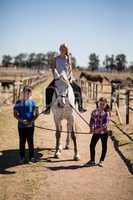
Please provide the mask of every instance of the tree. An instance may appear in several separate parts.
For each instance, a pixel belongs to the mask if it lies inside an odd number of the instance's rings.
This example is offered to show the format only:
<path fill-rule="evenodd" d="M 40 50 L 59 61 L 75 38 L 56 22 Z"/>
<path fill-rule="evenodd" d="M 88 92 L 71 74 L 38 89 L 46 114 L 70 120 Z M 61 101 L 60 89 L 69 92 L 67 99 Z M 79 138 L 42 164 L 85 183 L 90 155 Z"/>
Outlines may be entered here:
<path fill-rule="evenodd" d="M 30 53 L 27 60 L 27 65 L 30 69 L 31 68 L 35 65 L 36 59 L 36 54 L 34 53 Z"/>
<path fill-rule="evenodd" d="M 9 67 L 10 63 L 11 65 L 12 57 L 9 55 L 3 55 L 2 60 L 2 65 L 5 67 Z"/>
<path fill-rule="evenodd" d="M 14 64 L 17 66 L 21 67 L 25 67 L 27 64 L 27 56 L 29 56 L 25 53 L 21 53 L 15 57 L 14 60 Z"/>
<path fill-rule="evenodd" d="M 76 67 L 76 58 L 72 56 L 71 61 L 72 65 L 72 69 L 75 69 Z"/>
<path fill-rule="evenodd" d="M 116 68 L 115 60 L 114 55 L 110 56 L 106 55 L 105 58 L 104 64 L 106 69 L 109 71 L 115 70 Z"/>
<path fill-rule="evenodd" d="M 118 71 L 122 71 L 126 69 L 126 63 L 127 63 L 125 54 L 118 54 L 116 57 L 115 62 L 116 60 L 116 67 Z"/>
<path fill-rule="evenodd" d="M 95 53 L 91 53 L 93 54 L 90 54 L 89 59 L 89 66 L 87 67 L 91 68 L 89 69 L 93 71 L 98 69 L 99 65 L 99 58 Z"/>
<path fill-rule="evenodd" d="M 58 53 L 53 51 L 50 51 L 46 53 L 46 57 L 48 66 L 50 68 L 54 65 L 55 61 L 55 57 L 59 54 Z"/>
<path fill-rule="evenodd" d="M 37 53 L 39 54 L 36 54 L 36 58 L 35 59 L 36 65 L 39 69 L 43 68 L 46 63 L 45 60 L 46 58 L 45 54 L 41 53 Z"/>

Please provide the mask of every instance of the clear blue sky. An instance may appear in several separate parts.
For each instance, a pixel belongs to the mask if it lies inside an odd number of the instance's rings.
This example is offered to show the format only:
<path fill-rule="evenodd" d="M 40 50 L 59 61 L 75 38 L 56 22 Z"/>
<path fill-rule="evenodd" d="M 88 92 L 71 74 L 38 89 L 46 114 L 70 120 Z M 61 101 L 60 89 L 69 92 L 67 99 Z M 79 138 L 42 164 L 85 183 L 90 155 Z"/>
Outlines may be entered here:
<path fill-rule="evenodd" d="M 96 52 L 102 59 L 105 54 L 110 54 L 126 53 L 128 61 L 133 61 L 133 0 L 58 0 L 0 0 L 0 57 L 4 54 L 16 55 L 21 52 L 27 53 L 36 52 L 36 53 L 41 52 L 45 53 L 50 50 L 58 51 L 59 44 L 63 42 L 67 42 L 72 54 L 77 58 L 77 64 L 86 66 L 88 62 L 88 55 L 93 52 Z"/>

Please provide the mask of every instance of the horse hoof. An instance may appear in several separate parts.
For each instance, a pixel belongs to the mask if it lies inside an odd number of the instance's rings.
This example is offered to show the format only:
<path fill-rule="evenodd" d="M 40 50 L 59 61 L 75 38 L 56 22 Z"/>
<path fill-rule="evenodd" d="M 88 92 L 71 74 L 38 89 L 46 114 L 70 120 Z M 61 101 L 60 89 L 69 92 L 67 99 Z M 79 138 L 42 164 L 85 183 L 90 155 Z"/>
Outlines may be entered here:
<path fill-rule="evenodd" d="M 80 155 L 78 154 L 74 156 L 74 160 L 77 161 L 81 160 L 80 159 Z"/>
<path fill-rule="evenodd" d="M 60 153 L 55 153 L 54 158 L 59 159 L 60 157 Z"/>
<path fill-rule="evenodd" d="M 54 158 L 59 159 L 59 155 L 55 154 L 54 157 Z"/>
<path fill-rule="evenodd" d="M 65 151 L 66 150 L 70 149 L 70 147 L 66 145 L 65 147 Z"/>
<path fill-rule="evenodd" d="M 59 148 L 59 152 L 61 153 L 63 149 L 61 145 Z"/>

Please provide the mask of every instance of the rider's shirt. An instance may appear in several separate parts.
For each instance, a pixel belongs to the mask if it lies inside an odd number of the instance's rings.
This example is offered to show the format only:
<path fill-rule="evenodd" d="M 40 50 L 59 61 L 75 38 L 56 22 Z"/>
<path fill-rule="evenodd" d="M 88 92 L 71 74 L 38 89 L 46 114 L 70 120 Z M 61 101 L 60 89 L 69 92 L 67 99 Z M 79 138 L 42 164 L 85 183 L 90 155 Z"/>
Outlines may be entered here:
<path fill-rule="evenodd" d="M 55 63 L 56 69 L 59 75 L 64 71 L 66 72 L 68 79 L 69 80 L 71 80 L 72 71 L 68 60 L 67 58 L 63 58 L 59 56 L 57 58 L 56 56 Z M 54 77 L 55 79 L 57 78 L 55 77 Z"/>

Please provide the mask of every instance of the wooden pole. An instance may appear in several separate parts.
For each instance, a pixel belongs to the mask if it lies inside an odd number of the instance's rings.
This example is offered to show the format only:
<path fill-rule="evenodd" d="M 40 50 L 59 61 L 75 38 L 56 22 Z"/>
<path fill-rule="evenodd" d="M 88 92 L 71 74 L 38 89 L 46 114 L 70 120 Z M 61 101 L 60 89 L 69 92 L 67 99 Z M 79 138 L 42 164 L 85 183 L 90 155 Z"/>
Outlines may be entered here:
<path fill-rule="evenodd" d="M 86 89 L 88 90 L 87 92 L 87 96 L 89 99 L 89 82 L 87 81 L 88 88 Z"/>
<path fill-rule="evenodd" d="M 98 101 L 98 84 L 96 84 L 96 101 Z"/>
<path fill-rule="evenodd" d="M 19 88 L 18 97 L 16 98 L 20 99 L 21 91 L 24 85 L 22 84 L 24 83 L 20 83 L 19 86 Z"/>
<path fill-rule="evenodd" d="M 116 101 L 117 101 L 116 96 L 116 85 L 117 84 L 113 83 L 111 85 L 111 92 L 110 103 L 111 111 L 113 107 L 113 102 Z"/>
<path fill-rule="evenodd" d="M 119 109 L 116 102 L 114 102 L 114 104 L 118 118 L 120 123 L 123 124 L 122 121 L 121 115 L 120 114 Z"/>
<path fill-rule="evenodd" d="M 93 101 L 95 98 L 95 83 L 93 83 Z"/>
<path fill-rule="evenodd" d="M 126 112 L 126 124 L 129 124 L 129 92 L 130 94 L 129 90 L 126 90 L 125 96 L 126 94 L 125 98 Z"/>
<path fill-rule="evenodd" d="M 16 99 L 16 92 L 15 87 L 15 83 L 14 81 L 13 88 L 13 103 L 15 103 Z"/>
<path fill-rule="evenodd" d="M 112 106 L 113 100 L 112 101 L 113 91 L 113 87 L 111 83 L 111 92 L 110 101 L 110 105 L 111 111 L 113 106 L 113 104 Z"/>
<path fill-rule="evenodd" d="M 90 82 L 90 100 L 92 96 L 92 82 Z"/>
<path fill-rule="evenodd" d="M 118 86 L 118 89 L 116 99 L 117 105 L 119 109 L 119 102 L 120 90 L 120 86 Z"/>

